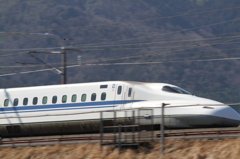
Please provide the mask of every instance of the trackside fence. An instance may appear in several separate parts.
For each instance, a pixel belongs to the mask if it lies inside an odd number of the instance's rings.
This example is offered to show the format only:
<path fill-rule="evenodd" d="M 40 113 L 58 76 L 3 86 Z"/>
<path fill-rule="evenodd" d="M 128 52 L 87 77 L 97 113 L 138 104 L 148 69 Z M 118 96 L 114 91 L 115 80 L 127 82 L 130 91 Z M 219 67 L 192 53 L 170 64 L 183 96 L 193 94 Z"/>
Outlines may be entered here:
<path fill-rule="evenodd" d="M 100 112 L 100 142 L 101 146 L 118 146 L 120 150 L 122 146 L 137 146 L 140 142 L 148 140 L 149 142 L 149 136 L 147 139 L 145 134 L 147 130 L 151 132 L 151 135 L 150 140 L 154 141 L 153 140 L 153 129 L 154 131 L 153 122 L 153 110 L 151 109 L 147 109 L 141 108 L 143 109 L 139 109 L 120 111 L 122 110 L 116 111 L 112 111 Z M 107 136 L 108 137 L 112 136 L 113 140 L 109 141 L 105 140 L 103 142 L 103 138 Z M 143 125 L 149 125 L 146 130 L 144 130 Z M 143 123 L 140 122 L 145 122 Z"/>

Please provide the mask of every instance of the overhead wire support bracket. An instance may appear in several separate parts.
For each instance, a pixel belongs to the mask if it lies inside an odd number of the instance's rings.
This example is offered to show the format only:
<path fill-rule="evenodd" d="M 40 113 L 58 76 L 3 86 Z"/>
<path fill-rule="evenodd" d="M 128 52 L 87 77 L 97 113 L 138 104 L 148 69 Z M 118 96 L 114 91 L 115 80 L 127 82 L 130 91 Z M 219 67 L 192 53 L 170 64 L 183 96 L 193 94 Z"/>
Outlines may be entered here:
<path fill-rule="evenodd" d="M 39 52 L 33 51 L 34 52 L 29 52 L 29 56 L 33 57 L 33 58 L 42 63 L 53 70 L 55 72 L 58 74 L 61 74 L 64 73 L 60 70 L 54 67 L 53 67 L 40 59 L 32 54 L 33 53 L 41 53 L 43 52 Z"/>
<path fill-rule="evenodd" d="M 28 51 L 31 53 L 45 54 L 62 54 L 62 52 L 58 51 L 45 52 L 43 51 Z"/>
<path fill-rule="evenodd" d="M 36 57 L 32 55 L 29 56 L 31 56 L 45 64 L 49 66 L 48 67 L 52 68 L 53 70 L 59 74 L 61 74 L 61 82 L 62 84 L 66 84 L 67 83 L 66 80 L 66 51 L 64 47 L 65 46 L 62 40 L 63 39 L 61 39 L 57 36 L 52 34 L 46 33 L 29 33 L 13 32 L 12 33 L 6 32 L 0 32 L 0 36 L 9 36 L 26 37 L 37 37 L 52 38 L 56 40 L 57 40 L 57 41 L 60 46 L 62 50 L 61 52 L 62 56 L 62 71 L 59 70 L 47 64 L 41 60 Z"/>
<path fill-rule="evenodd" d="M 51 66 L 38 58 L 34 56 L 30 53 L 29 52 L 30 56 L 31 56 L 42 63 L 43 63 L 52 69 L 59 74 L 61 74 L 61 82 L 62 84 L 66 84 L 67 83 L 67 79 L 66 74 L 67 76 L 66 63 L 66 51 L 71 51 L 80 52 L 82 51 L 76 48 L 66 48 L 62 40 L 71 40 L 73 39 L 69 38 L 62 39 L 57 36 L 53 34 L 47 33 L 30 33 L 12 32 L 13 33 L 5 32 L 0 32 L 0 36 L 9 36 L 26 37 L 38 37 L 51 38 L 56 39 L 61 48 L 61 52 L 51 51 L 53 52 L 43 52 L 41 53 L 52 54 L 61 54 L 62 56 L 62 71 L 61 71 L 58 69 Z M 31 52 L 33 53 L 37 53 L 36 50 L 35 52 Z"/>

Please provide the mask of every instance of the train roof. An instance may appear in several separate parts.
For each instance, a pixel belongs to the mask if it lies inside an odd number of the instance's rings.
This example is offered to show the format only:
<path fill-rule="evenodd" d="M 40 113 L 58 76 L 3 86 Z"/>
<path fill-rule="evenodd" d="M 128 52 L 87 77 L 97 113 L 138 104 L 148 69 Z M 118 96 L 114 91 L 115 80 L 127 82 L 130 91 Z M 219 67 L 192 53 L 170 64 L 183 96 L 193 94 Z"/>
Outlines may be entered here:
<path fill-rule="evenodd" d="M 7 91 L 16 90 L 31 90 L 38 89 L 55 88 L 69 88 L 79 86 L 89 86 L 98 85 L 115 84 L 122 84 L 139 85 L 144 85 L 152 87 L 156 86 L 156 84 L 160 87 L 166 85 L 175 86 L 170 84 L 164 83 L 155 83 L 145 82 L 129 81 L 100 81 L 102 82 L 97 82 L 81 83 L 65 84 L 52 85 L 36 86 L 24 87 L 8 88 L 4 88 L 0 89 L 0 91 L 3 90 L 9 90 Z"/>
<path fill-rule="evenodd" d="M 94 85 L 109 84 L 123 83 L 124 84 L 144 84 L 143 82 L 129 81 L 102 81 L 100 82 L 93 82 L 83 83 L 79 83 L 63 84 L 50 85 L 36 86 L 21 87 L 7 88 L 1 88 L 0 90 L 9 89 L 7 90 L 18 89 L 29 89 L 44 88 L 52 88 L 61 87 L 59 88 L 64 87 L 71 87 L 85 85 Z"/>

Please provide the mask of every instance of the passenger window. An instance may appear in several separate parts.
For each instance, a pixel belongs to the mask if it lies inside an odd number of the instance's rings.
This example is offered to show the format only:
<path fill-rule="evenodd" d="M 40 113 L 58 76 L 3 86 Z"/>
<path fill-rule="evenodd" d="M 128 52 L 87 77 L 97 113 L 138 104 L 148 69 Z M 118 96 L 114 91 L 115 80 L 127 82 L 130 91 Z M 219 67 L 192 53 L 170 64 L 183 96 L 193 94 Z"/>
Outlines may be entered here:
<path fill-rule="evenodd" d="M 9 99 L 5 99 L 4 101 L 4 105 L 6 108 L 9 104 Z"/>
<path fill-rule="evenodd" d="M 57 96 L 53 96 L 52 98 L 52 102 L 53 104 L 57 103 Z"/>
<path fill-rule="evenodd" d="M 33 99 L 33 105 L 36 105 L 38 101 L 38 99 L 39 98 L 35 97 Z"/>
<path fill-rule="evenodd" d="M 13 104 L 13 106 L 17 106 L 19 101 L 18 98 L 15 98 Z"/>
<path fill-rule="evenodd" d="M 95 101 L 96 99 L 96 93 L 92 93 L 91 97 L 91 101 Z"/>
<path fill-rule="evenodd" d="M 81 101 L 84 102 L 86 101 L 87 95 L 86 94 L 82 94 Z"/>
<path fill-rule="evenodd" d="M 62 103 L 66 103 L 67 99 L 67 95 L 63 95 L 62 98 Z"/>
<path fill-rule="evenodd" d="M 122 91 L 122 86 L 118 86 L 117 94 L 120 95 Z"/>
<path fill-rule="evenodd" d="M 27 105 L 28 103 L 28 98 L 24 98 L 23 101 L 23 105 Z"/>
<path fill-rule="evenodd" d="M 101 100 L 105 100 L 106 98 L 106 93 L 104 91 L 101 95 Z"/>
<path fill-rule="evenodd" d="M 72 96 L 71 102 L 72 100 L 72 102 L 76 102 L 77 98 L 77 95 L 75 94 L 73 95 Z"/>
<path fill-rule="evenodd" d="M 128 97 L 131 97 L 132 92 L 132 88 L 129 88 L 128 93 Z"/>
<path fill-rule="evenodd" d="M 42 100 L 42 104 L 46 104 L 47 102 L 47 98 L 48 100 L 47 96 L 44 96 Z"/>

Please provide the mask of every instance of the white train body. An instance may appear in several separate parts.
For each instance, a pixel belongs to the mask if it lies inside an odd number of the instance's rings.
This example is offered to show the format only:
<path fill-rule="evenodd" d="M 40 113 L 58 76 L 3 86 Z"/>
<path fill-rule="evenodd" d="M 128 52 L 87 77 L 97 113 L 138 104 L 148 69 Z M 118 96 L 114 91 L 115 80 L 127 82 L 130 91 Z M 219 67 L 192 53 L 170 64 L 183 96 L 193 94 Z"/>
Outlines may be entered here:
<path fill-rule="evenodd" d="M 240 125 L 240 113 L 228 106 L 219 102 L 195 96 L 176 86 L 162 83 L 146 83 L 136 82 L 114 81 L 101 82 L 45 86 L 0 89 L 0 134 L 2 137 L 15 136 L 40 135 L 75 133 L 79 133 L 99 130 L 100 111 L 116 110 L 120 111 L 119 118 L 124 117 L 125 109 L 150 108 L 158 107 L 153 112 L 152 117 L 154 117 L 154 124 L 161 124 L 161 108 L 162 103 L 170 104 L 165 107 L 165 126 L 176 128 L 182 127 L 223 126 L 236 126 Z M 145 124 L 149 123 L 147 117 L 145 120 L 144 116 L 149 114 L 143 110 L 138 118 L 141 118 L 141 123 Z M 112 114 L 108 116 L 104 115 L 105 120 L 112 118 Z M 85 111 L 89 113 L 84 114 Z"/>

